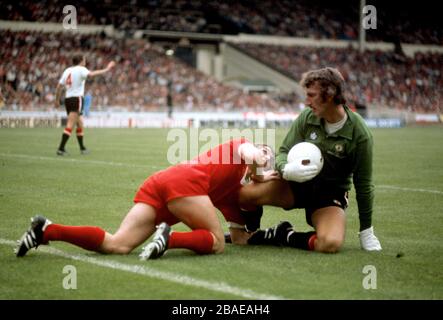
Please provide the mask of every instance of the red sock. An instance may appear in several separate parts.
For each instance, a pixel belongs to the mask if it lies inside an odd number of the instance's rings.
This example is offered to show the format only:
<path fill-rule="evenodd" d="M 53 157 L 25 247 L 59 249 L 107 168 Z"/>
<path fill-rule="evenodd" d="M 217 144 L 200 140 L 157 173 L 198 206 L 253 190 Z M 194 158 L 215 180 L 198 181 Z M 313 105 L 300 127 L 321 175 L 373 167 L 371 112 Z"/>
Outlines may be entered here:
<path fill-rule="evenodd" d="M 43 234 L 43 243 L 47 243 L 49 241 L 62 241 L 70 243 L 90 251 L 96 251 L 104 240 L 105 235 L 105 231 L 99 227 L 87 226 L 67 226 L 56 224 L 49 224 L 46 228 Z"/>
<path fill-rule="evenodd" d="M 199 254 L 207 254 L 212 253 L 212 249 L 214 240 L 212 234 L 208 231 L 203 229 L 200 229 L 189 232 L 172 232 L 170 236 L 168 245 L 168 249 L 177 248 L 184 248 L 192 250 Z"/>
<path fill-rule="evenodd" d="M 311 236 L 308 241 L 308 250 L 312 251 L 315 250 L 315 242 L 317 238 L 317 236 L 318 235 L 315 234 L 311 235 Z"/>

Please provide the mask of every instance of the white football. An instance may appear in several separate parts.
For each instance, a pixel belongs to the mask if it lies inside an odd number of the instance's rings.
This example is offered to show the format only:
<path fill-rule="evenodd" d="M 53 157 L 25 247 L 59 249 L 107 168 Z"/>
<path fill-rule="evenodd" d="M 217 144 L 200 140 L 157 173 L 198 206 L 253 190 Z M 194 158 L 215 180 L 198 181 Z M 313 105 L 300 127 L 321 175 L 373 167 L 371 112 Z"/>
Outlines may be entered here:
<path fill-rule="evenodd" d="M 316 164 L 318 168 L 317 175 L 321 171 L 323 167 L 324 161 L 321 151 L 315 144 L 307 142 L 302 142 L 293 146 L 289 151 L 287 159 L 288 163 L 298 162 L 304 165 Z"/>

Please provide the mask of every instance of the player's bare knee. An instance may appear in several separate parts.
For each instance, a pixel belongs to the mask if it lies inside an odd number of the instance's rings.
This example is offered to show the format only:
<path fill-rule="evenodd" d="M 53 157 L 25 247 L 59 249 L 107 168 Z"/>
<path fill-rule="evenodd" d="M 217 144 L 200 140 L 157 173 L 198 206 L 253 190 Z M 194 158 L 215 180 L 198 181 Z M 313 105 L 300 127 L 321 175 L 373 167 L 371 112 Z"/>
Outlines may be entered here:
<path fill-rule="evenodd" d="M 338 252 L 341 248 L 343 244 L 343 240 L 339 237 L 331 236 L 323 236 L 317 238 L 316 249 L 321 252 L 328 253 L 334 253 Z"/>

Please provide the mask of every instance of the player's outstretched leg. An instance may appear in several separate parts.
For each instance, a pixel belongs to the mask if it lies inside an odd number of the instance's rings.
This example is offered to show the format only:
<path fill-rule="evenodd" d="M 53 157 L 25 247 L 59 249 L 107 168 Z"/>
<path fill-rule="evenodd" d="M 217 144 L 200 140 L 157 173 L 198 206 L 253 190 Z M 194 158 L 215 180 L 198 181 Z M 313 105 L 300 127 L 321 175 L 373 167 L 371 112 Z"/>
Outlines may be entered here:
<path fill-rule="evenodd" d="M 28 230 L 18 242 L 16 253 L 17 257 L 21 257 L 25 255 L 29 249 L 37 247 L 42 244 L 47 244 L 51 241 L 64 241 L 80 247 L 84 249 L 97 252 L 100 251 L 100 247 L 104 240 L 105 236 L 105 231 L 99 227 L 91 226 L 68 226 L 53 223 L 45 217 L 38 215 L 31 219 L 31 226 Z"/>
<path fill-rule="evenodd" d="M 52 222 L 44 217 L 37 214 L 34 218 L 31 218 L 31 224 L 30 228 L 26 231 L 22 237 L 18 242 L 17 248 L 15 250 L 16 256 L 21 257 L 25 255 L 31 248 L 37 248 L 40 244 L 44 244 L 43 238 L 43 234 L 45 230 Z"/>
<path fill-rule="evenodd" d="M 168 248 L 169 241 L 171 229 L 167 223 L 163 222 L 158 226 L 157 230 L 154 235 L 153 240 L 144 247 L 142 252 L 139 256 L 141 260 L 156 259 L 162 256 Z"/>
<path fill-rule="evenodd" d="M 69 243 L 87 250 L 103 253 L 128 254 L 153 234 L 155 229 L 154 224 L 156 213 L 154 208 L 144 203 L 136 203 L 127 214 L 116 233 L 112 234 L 108 233 L 100 227 L 94 226 L 73 226 L 56 224 L 41 216 L 33 217 L 30 229 L 27 231 L 19 242 L 17 250 L 17 256 L 24 256 L 28 250 L 41 244 L 49 244 L 50 241 L 61 241 Z"/>

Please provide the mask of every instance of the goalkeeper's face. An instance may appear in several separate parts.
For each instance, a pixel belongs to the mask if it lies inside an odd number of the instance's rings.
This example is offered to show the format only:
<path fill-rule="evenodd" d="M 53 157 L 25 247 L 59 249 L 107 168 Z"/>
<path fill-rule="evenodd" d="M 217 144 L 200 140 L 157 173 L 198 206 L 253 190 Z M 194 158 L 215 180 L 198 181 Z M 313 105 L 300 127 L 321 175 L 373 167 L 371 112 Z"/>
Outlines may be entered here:
<path fill-rule="evenodd" d="M 318 83 L 316 83 L 307 88 L 306 89 L 306 100 L 305 104 L 311 108 L 313 112 L 317 117 L 322 118 L 326 112 L 328 104 L 328 99 L 325 99 L 322 93 L 322 89 Z"/>

